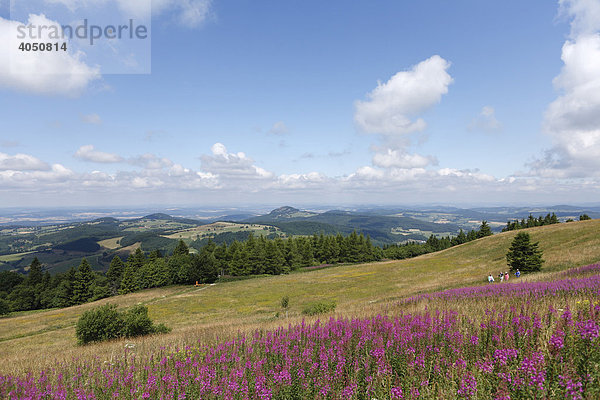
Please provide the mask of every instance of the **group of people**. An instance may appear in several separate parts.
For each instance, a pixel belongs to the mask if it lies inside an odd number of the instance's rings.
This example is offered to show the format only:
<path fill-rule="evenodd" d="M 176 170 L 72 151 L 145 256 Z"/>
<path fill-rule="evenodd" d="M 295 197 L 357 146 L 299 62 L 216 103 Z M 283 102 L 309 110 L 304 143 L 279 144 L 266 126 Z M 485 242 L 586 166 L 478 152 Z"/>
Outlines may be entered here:
<path fill-rule="evenodd" d="M 498 276 L 498 280 L 501 282 L 510 280 L 509 279 L 509 273 L 507 272 L 500 272 Z M 488 276 L 488 282 L 491 283 L 495 282 L 494 276 L 493 276 L 491 272 Z M 520 276 L 520 272 L 518 268 L 515 273 L 515 277 L 519 278 Z"/>

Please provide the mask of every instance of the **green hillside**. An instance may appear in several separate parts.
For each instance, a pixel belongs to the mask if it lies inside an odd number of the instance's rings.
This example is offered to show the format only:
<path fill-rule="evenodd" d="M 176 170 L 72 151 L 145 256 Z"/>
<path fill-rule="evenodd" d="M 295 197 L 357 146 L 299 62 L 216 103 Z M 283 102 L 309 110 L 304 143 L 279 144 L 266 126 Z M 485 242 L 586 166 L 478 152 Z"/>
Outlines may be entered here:
<path fill-rule="evenodd" d="M 111 353 L 124 345 L 122 341 L 80 348 L 75 346 L 74 323 L 83 311 L 108 302 L 124 307 L 140 303 L 148 305 L 152 319 L 174 328 L 171 334 L 137 340 L 139 352 L 159 346 L 178 346 L 198 340 L 211 341 L 217 335 L 222 338 L 233 335 L 239 330 L 275 327 L 302 320 L 301 310 L 310 303 L 321 299 L 334 300 L 339 304 L 335 311 L 345 316 L 367 315 L 384 310 L 390 302 L 418 293 L 471 284 L 483 283 L 489 272 L 496 274 L 507 269 L 505 255 L 512 239 L 518 232 L 512 231 L 477 240 L 439 252 L 412 259 L 345 266 L 196 287 L 180 286 L 149 290 L 64 309 L 27 313 L 0 319 L 0 340 L 3 350 L 1 371 L 9 372 L 41 367 L 48 360 L 68 358 L 73 356 L 110 358 Z M 549 274 L 571 267 L 600 261 L 600 219 L 527 229 L 534 241 L 539 241 L 546 261 L 542 272 L 521 279 L 540 279 Z M 280 300 L 286 294 L 290 299 L 289 318 L 275 317 L 276 313 L 281 311 Z"/>

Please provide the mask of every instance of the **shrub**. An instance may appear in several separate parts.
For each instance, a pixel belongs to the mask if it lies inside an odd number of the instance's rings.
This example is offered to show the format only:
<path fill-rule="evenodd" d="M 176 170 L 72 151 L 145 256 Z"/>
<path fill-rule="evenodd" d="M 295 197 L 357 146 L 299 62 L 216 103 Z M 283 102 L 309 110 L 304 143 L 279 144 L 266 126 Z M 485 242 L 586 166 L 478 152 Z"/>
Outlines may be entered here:
<path fill-rule="evenodd" d="M 335 310 L 336 305 L 335 301 L 320 301 L 322 302 L 313 303 L 309 305 L 303 310 L 303 314 L 311 316 L 314 315 L 327 313 Z"/>
<path fill-rule="evenodd" d="M 151 320 L 148 316 L 148 311 L 147 307 L 138 304 L 123 314 L 125 323 L 123 331 L 124 336 L 129 337 L 141 336 L 153 333 L 154 326 Z"/>
<path fill-rule="evenodd" d="M 163 324 L 154 325 L 152 321 L 148 316 L 148 311 L 147 307 L 140 305 L 135 306 L 129 310 L 122 312 L 116 311 L 116 305 L 107 305 L 91 310 L 84 312 L 77 323 L 76 332 L 79 344 L 86 344 L 92 342 L 96 342 L 123 337 L 132 337 L 156 333 L 167 333 L 171 330 Z"/>
<path fill-rule="evenodd" d="M 108 304 L 96 309 L 85 311 L 78 321 L 76 328 L 76 334 L 79 344 L 86 344 L 91 342 L 107 340 L 117 338 L 122 336 L 123 331 L 125 324 L 122 314 L 116 310 L 116 306 Z"/>
<path fill-rule="evenodd" d="M 0 316 L 7 315 L 10 313 L 10 304 L 5 300 L 1 298 L 0 299 Z"/>

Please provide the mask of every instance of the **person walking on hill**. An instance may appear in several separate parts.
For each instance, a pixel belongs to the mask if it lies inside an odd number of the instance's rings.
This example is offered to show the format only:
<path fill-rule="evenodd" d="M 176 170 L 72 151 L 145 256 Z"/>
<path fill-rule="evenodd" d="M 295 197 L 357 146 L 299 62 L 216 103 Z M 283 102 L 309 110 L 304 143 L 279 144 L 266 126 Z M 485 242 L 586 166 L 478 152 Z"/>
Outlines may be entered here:
<path fill-rule="evenodd" d="M 515 273 L 516 278 L 519 278 L 521 274 L 518 268 Z"/>
<path fill-rule="evenodd" d="M 494 278 L 492 274 L 490 273 L 489 272 L 488 278 L 488 282 L 490 283 L 494 283 Z"/>
<path fill-rule="evenodd" d="M 504 275 L 502 271 L 498 276 L 499 277 L 499 281 L 502 282 L 503 282 L 504 278 Z"/>
<path fill-rule="evenodd" d="M 509 278 L 509 274 L 510 273 L 506 272 L 505 271 L 504 280 L 508 282 Z"/>

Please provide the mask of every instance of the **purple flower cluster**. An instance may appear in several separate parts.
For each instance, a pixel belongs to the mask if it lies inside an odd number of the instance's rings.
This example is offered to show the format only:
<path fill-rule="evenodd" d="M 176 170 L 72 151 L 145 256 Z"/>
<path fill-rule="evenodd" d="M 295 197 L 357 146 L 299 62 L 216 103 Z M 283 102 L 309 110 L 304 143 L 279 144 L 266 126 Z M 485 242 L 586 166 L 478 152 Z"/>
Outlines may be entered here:
<path fill-rule="evenodd" d="M 560 302 L 587 297 L 590 304 L 598 304 L 598 275 L 586 279 L 539 283 L 523 283 L 451 290 L 420 298 L 444 298 L 444 307 L 417 313 L 356 319 L 332 319 L 300 324 L 271 331 L 259 331 L 213 345 L 197 345 L 173 352 L 161 349 L 148 359 L 138 359 L 126 350 L 123 358 L 109 363 L 98 359 L 71 365 L 61 364 L 52 369 L 22 377 L 0 376 L 0 398 L 17 399 L 340 399 L 537 398 L 593 398 L 600 386 L 600 371 L 594 367 L 600 360 L 600 307 L 583 307 L 575 312 L 550 309 L 540 314 L 538 301 L 551 294 L 561 293 Z M 458 311 L 466 299 L 486 297 L 524 296 L 519 308 L 506 303 L 504 307 L 488 309 L 480 316 Z"/>
<path fill-rule="evenodd" d="M 441 299 L 445 300 L 456 299 L 466 299 L 470 298 L 477 299 L 483 299 L 491 297 L 533 297 L 556 296 L 566 293 L 572 294 L 575 293 L 599 295 L 600 289 L 600 273 L 586 278 L 574 279 L 565 279 L 553 281 L 532 282 L 507 283 L 500 285 L 491 285 L 467 287 L 453 289 L 432 293 L 422 294 L 408 298 L 403 302 L 417 302 L 425 299 L 430 300 Z M 600 272 L 600 264 L 593 264 L 599 266 L 598 272 Z"/>

